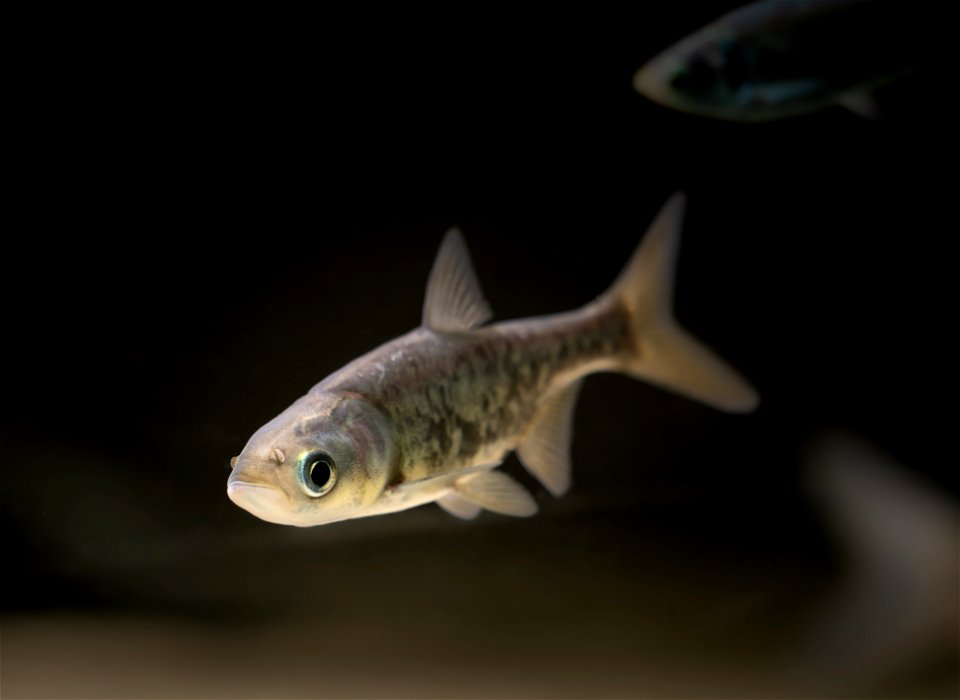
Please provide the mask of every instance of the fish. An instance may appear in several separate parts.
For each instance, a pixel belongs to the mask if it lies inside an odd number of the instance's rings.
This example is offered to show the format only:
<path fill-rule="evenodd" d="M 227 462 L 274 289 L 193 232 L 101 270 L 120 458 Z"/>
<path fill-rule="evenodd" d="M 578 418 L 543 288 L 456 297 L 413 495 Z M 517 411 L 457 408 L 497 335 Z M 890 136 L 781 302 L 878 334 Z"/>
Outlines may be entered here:
<path fill-rule="evenodd" d="M 878 118 L 879 110 L 871 92 L 909 72 L 924 56 L 923 11 L 913 5 L 882 0 L 761 0 L 731 11 L 652 58 L 636 72 L 633 82 L 635 89 L 652 101 L 683 112 L 737 122 L 763 122 L 806 114 L 839 104 L 866 118 Z"/>
<path fill-rule="evenodd" d="M 958 563 L 960 559 L 960 504 L 955 495 L 919 470 L 908 468 L 863 436 L 833 428 L 817 434 L 809 444 L 802 482 L 824 520 L 842 563 L 836 585 L 828 593 L 815 620 L 797 636 L 794 663 L 798 677 L 832 680 L 834 696 L 840 690 L 861 689 L 862 697 L 898 678 L 918 677 L 917 670 L 929 668 L 931 658 L 953 659 L 954 669 L 960 654 Z M 952 679 L 956 690 L 956 670 Z"/>
<path fill-rule="evenodd" d="M 607 291 L 578 310 L 487 325 L 493 314 L 483 295 L 461 232 L 455 228 L 446 233 L 428 278 L 420 326 L 358 358 L 328 376 L 254 433 L 233 462 L 226 493 L 234 503 L 265 522 L 304 527 L 391 513 L 434 502 L 459 519 L 473 519 L 483 510 L 516 517 L 532 516 L 539 508 L 530 492 L 499 467 L 513 450 L 525 467 L 553 497 L 566 494 L 571 482 L 570 448 L 574 406 L 583 378 L 594 372 L 618 372 L 647 381 L 727 412 L 749 412 L 758 404 L 758 394 L 744 378 L 681 327 L 672 314 L 673 282 L 685 197 L 679 192 L 664 205 L 620 276 Z"/>

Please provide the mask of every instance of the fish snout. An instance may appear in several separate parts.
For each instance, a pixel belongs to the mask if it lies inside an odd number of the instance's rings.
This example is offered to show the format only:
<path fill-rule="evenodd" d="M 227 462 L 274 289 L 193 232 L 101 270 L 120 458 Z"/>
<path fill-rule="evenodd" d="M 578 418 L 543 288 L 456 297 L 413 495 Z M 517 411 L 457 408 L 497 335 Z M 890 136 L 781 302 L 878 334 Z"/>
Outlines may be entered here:
<path fill-rule="evenodd" d="M 633 78 L 633 86 L 636 91 L 652 100 L 659 101 L 662 99 L 659 76 L 654 66 L 648 64 L 637 70 Z"/>

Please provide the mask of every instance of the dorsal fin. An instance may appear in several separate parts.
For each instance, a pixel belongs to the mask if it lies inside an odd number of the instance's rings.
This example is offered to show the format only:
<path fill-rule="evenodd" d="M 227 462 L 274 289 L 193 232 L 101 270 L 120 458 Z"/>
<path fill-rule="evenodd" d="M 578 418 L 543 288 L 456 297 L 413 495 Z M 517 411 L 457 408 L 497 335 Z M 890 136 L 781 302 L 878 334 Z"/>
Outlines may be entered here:
<path fill-rule="evenodd" d="M 423 310 L 422 325 L 435 331 L 459 332 L 468 331 L 477 327 L 492 317 L 492 312 L 483 295 L 472 266 L 462 235 L 458 229 L 452 228 L 446 234 L 441 245 L 428 280 Z"/>

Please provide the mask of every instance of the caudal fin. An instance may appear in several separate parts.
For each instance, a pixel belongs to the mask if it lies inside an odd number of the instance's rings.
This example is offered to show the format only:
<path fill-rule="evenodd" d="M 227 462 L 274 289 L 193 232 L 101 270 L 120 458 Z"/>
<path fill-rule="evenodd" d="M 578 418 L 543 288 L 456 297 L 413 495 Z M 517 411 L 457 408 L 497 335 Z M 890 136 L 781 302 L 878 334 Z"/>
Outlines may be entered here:
<path fill-rule="evenodd" d="M 758 394 L 742 376 L 682 328 L 673 317 L 672 309 L 675 268 L 685 201 L 684 194 L 676 193 L 662 208 L 624 270 L 607 294 L 623 304 L 631 315 L 637 354 L 628 360 L 624 371 L 632 375 L 725 411 L 734 412 L 748 412 L 755 408 L 759 400 Z"/>

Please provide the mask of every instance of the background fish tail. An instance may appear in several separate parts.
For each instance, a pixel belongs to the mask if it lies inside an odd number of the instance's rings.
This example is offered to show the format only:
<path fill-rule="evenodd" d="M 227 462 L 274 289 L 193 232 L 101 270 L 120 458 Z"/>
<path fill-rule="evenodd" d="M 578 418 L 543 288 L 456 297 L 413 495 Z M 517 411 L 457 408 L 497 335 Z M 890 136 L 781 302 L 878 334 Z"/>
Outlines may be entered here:
<path fill-rule="evenodd" d="M 682 395 L 690 397 L 724 411 L 743 412 L 754 410 L 759 399 L 756 391 L 743 377 L 705 346 L 679 326 L 672 314 L 674 273 L 685 201 L 685 197 L 678 192 L 664 205 L 622 273 L 607 294 L 611 301 L 623 304 L 630 314 L 635 348 L 635 353 L 627 359 L 622 371 Z"/>

